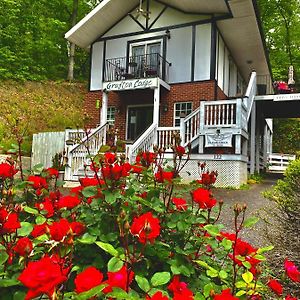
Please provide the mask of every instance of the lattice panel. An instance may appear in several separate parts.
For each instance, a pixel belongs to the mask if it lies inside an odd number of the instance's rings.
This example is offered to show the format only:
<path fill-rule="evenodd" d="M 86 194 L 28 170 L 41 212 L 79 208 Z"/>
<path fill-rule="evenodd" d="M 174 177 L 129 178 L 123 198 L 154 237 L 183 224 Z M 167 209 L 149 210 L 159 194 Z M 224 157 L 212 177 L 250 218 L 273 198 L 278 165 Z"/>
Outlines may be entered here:
<path fill-rule="evenodd" d="M 218 174 L 217 180 L 215 184 L 216 187 L 238 187 L 247 182 L 247 163 L 239 161 L 206 161 L 206 168 L 211 171 L 217 170 L 219 175 Z M 198 164 L 199 160 L 194 160 L 192 159 L 188 161 L 185 167 L 180 174 L 185 181 L 189 181 L 201 178 L 200 177 L 199 173 Z M 204 162 L 203 160 L 199 162 Z"/>

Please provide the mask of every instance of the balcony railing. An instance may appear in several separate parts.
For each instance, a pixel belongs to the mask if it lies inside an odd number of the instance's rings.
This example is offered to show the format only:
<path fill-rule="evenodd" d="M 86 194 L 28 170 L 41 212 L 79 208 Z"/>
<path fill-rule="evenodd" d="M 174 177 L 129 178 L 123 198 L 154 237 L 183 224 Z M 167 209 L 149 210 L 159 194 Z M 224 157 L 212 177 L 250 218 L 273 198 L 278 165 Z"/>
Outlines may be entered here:
<path fill-rule="evenodd" d="M 158 77 L 167 82 L 168 82 L 169 72 L 170 63 L 165 60 L 160 54 L 156 53 L 141 55 L 135 56 L 116 58 L 106 60 L 105 67 L 104 82 L 113 81 L 145 78 Z"/>

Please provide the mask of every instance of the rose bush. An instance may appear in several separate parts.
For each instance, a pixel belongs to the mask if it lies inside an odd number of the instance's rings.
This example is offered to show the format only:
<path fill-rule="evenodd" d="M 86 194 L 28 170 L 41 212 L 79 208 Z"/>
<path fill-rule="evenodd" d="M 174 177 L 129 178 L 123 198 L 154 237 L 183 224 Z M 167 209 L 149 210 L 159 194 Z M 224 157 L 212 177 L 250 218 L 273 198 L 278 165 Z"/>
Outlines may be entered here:
<path fill-rule="evenodd" d="M 284 299 L 296 299 L 291 295 L 287 295 L 282 284 L 267 271 L 264 253 L 273 247 L 256 248 L 240 238 L 240 232 L 256 222 L 256 218 L 245 219 L 246 206 L 236 204 L 233 210 L 233 230 L 227 233 L 219 222 L 223 203 L 213 197 L 211 186 L 216 181 L 217 172 L 206 170 L 205 164 L 199 164 L 199 180 L 191 184 L 191 194 L 186 196 L 178 186 L 180 182 L 179 173 L 183 166 L 184 147 L 174 146 L 174 157 L 172 166 L 165 165 L 162 151 L 139 153 L 134 164 L 129 164 L 124 157 L 110 152 L 100 153 L 91 159 L 91 168 L 94 172 L 94 178 L 81 178 L 79 187 L 73 188 L 68 195 L 62 195 L 59 188 L 63 183 L 58 180 L 56 171 L 52 169 L 45 170 L 39 165 L 30 172 L 22 174 L 23 180 L 15 178 L 17 169 L 12 160 L 0 165 L 0 194 L 1 198 L 0 217 L 0 277 L 1 299 L 102 299 L 202 300 L 207 299 Z M 285 280 L 300 281 L 300 273 L 295 263 L 287 259 L 285 263 Z"/>

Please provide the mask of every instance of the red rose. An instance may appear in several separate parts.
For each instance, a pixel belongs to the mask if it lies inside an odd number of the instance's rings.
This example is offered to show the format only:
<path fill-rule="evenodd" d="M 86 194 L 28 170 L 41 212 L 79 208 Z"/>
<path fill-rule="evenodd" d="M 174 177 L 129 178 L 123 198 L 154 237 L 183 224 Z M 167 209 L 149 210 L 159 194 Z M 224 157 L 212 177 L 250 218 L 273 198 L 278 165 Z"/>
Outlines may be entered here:
<path fill-rule="evenodd" d="M 120 165 L 116 164 L 111 168 L 111 179 L 115 180 L 119 180 L 121 178 L 122 174 L 122 167 Z"/>
<path fill-rule="evenodd" d="M 143 166 L 140 164 L 134 164 L 136 165 L 132 165 L 132 172 L 134 173 L 141 174 L 143 170 Z"/>
<path fill-rule="evenodd" d="M 42 235 L 46 233 L 48 229 L 48 227 L 46 223 L 45 223 L 38 225 L 34 225 L 34 227 L 31 233 L 31 236 L 35 238 Z"/>
<path fill-rule="evenodd" d="M 75 285 L 75 289 L 76 293 L 81 293 L 89 290 L 101 284 L 103 278 L 103 274 L 97 269 L 96 268 L 91 266 L 91 267 L 86 268 L 84 271 L 77 275 L 74 281 Z"/>
<path fill-rule="evenodd" d="M 226 289 L 222 291 L 221 294 L 219 294 L 214 296 L 214 300 L 239 300 L 239 298 L 232 296 L 230 289 Z"/>
<path fill-rule="evenodd" d="M 13 250 L 21 256 L 28 256 L 31 252 L 33 248 L 33 245 L 30 239 L 26 237 L 23 237 L 18 240 L 16 244 L 13 248 Z"/>
<path fill-rule="evenodd" d="M 295 282 L 300 282 L 300 273 L 298 269 L 293 262 L 292 262 L 287 259 L 286 259 L 284 263 L 284 265 L 286 273 L 291 280 Z"/>
<path fill-rule="evenodd" d="M 180 157 L 182 157 L 185 153 L 185 148 L 182 146 L 178 146 L 175 148 L 176 154 Z"/>
<path fill-rule="evenodd" d="M 86 228 L 84 224 L 80 222 L 71 222 L 70 225 L 70 227 L 74 235 L 78 236 L 83 234 L 84 233 Z"/>
<path fill-rule="evenodd" d="M 98 178 L 90 178 L 84 177 L 86 178 L 81 178 L 79 179 L 81 186 L 85 187 L 90 186 L 95 186 L 99 185 L 99 183 L 97 179 Z"/>
<path fill-rule="evenodd" d="M 28 184 L 31 185 L 34 189 L 38 190 L 43 188 L 47 189 L 48 187 L 48 185 L 46 179 L 43 177 L 34 175 L 30 175 L 27 180 L 27 181 L 31 182 Z"/>
<path fill-rule="evenodd" d="M 8 215 L 8 211 L 4 208 L 0 208 L 0 223 L 4 223 Z"/>
<path fill-rule="evenodd" d="M 40 203 L 36 203 L 35 206 L 39 211 L 45 211 L 47 212 L 46 217 L 49 218 L 53 216 L 54 214 L 54 207 L 52 202 L 49 198 L 45 198 L 45 201 Z"/>
<path fill-rule="evenodd" d="M 147 212 L 149 213 L 144 214 L 137 218 L 134 218 L 133 223 L 131 226 L 130 230 L 131 234 L 136 236 L 139 238 L 139 242 L 145 244 L 147 241 L 154 242 L 154 240 L 160 233 L 160 228 L 159 221 L 158 219 L 153 217 L 151 212 Z"/>
<path fill-rule="evenodd" d="M 81 200 L 76 196 L 67 195 L 62 197 L 58 200 L 58 204 L 57 204 L 59 209 L 64 208 L 66 208 L 71 209 L 75 207 L 81 203 Z"/>
<path fill-rule="evenodd" d="M 209 190 L 201 188 L 199 188 L 192 192 L 193 201 L 194 201 L 199 204 L 199 207 L 203 209 L 210 209 L 214 207 L 216 205 L 217 201 L 217 200 L 212 198 Z"/>
<path fill-rule="evenodd" d="M 185 199 L 181 198 L 174 198 L 173 197 L 172 202 L 176 207 L 179 210 L 186 211 L 187 209 L 187 203 Z"/>
<path fill-rule="evenodd" d="M 146 296 L 146 300 L 169 300 L 169 297 L 167 296 L 165 296 L 161 293 L 163 292 L 158 291 L 160 292 L 156 292 L 151 298 L 150 296 Z"/>
<path fill-rule="evenodd" d="M 69 234 L 71 229 L 70 227 L 70 223 L 65 219 L 61 219 L 57 222 L 53 222 L 50 226 L 49 224 L 48 226 L 50 232 L 51 238 L 52 239 L 56 241 L 61 241 Z"/>
<path fill-rule="evenodd" d="M 143 152 L 137 155 L 136 159 L 136 163 L 143 166 L 148 168 L 155 160 L 156 159 L 156 155 L 155 153 L 146 151 L 147 152 Z"/>
<path fill-rule="evenodd" d="M 173 300 L 194 300 L 192 291 L 189 290 L 187 286 L 187 283 L 183 282 L 180 281 L 180 279 L 179 275 L 175 275 L 172 280 L 170 284 L 169 283 L 168 288 L 174 295 Z"/>
<path fill-rule="evenodd" d="M 113 287 L 117 287 L 127 291 L 128 286 L 130 285 L 132 281 L 134 276 L 134 272 L 130 270 L 129 271 L 125 265 L 118 271 L 116 272 L 107 272 L 108 280 L 103 283 L 109 284 L 108 285 L 108 286 L 104 288 L 103 293 L 107 293 L 111 292 Z"/>
<path fill-rule="evenodd" d="M 57 169 L 53 168 L 47 168 L 46 171 L 47 172 L 49 177 L 54 177 L 58 178 L 59 175 L 59 171 Z"/>
<path fill-rule="evenodd" d="M 106 152 L 104 155 L 104 159 L 106 164 L 113 164 L 116 160 L 116 156 L 115 154 L 110 152 Z"/>
<path fill-rule="evenodd" d="M 21 225 L 18 219 L 18 215 L 15 213 L 8 213 L 6 217 L 2 223 L 2 228 L 0 228 L 0 233 L 3 234 L 9 233 L 13 233 L 19 228 L 21 228 Z"/>
<path fill-rule="evenodd" d="M 46 256 L 38 261 L 33 262 L 29 262 L 27 266 L 23 271 L 18 278 L 29 290 L 26 295 L 25 300 L 33 299 L 45 293 L 51 299 L 57 287 L 68 279 L 63 272 L 61 265 L 56 262 L 50 257 Z"/>
<path fill-rule="evenodd" d="M 14 175 L 19 171 L 15 169 L 14 165 L 9 164 L 4 162 L 5 163 L 0 163 L 0 177 L 5 178 L 3 179 L 8 178 L 10 178 L 14 176 Z"/>
<path fill-rule="evenodd" d="M 270 279 L 268 283 L 269 288 L 275 293 L 279 296 L 281 296 L 283 292 L 283 288 L 281 284 L 275 279 Z"/>
<path fill-rule="evenodd" d="M 293 297 L 289 295 L 288 294 L 285 298 L 285 300 L 298 300 L 298 299 Z"/>
<path fill-rule="evenodd" d="M 157 182 L 162 183 L 166 181 L 171 182 L 174 176 L 174 173 L 171 171 L 164 171 L 161 169 L 155 174 L 155 178 Z"/>

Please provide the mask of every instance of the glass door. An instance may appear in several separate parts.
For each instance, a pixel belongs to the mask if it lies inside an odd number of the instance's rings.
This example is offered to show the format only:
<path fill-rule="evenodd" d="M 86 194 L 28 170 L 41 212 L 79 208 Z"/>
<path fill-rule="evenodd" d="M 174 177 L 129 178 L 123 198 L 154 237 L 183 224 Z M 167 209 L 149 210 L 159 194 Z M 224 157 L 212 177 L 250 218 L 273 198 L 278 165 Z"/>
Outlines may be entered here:
<path fill-rule="evenodd" d="M 128 110 L 127 131 L 127 139 L 131 141 L 135 141 L 153 122 L 153 106 L 139 106 L 137 107 L 129 107 Z"/>

